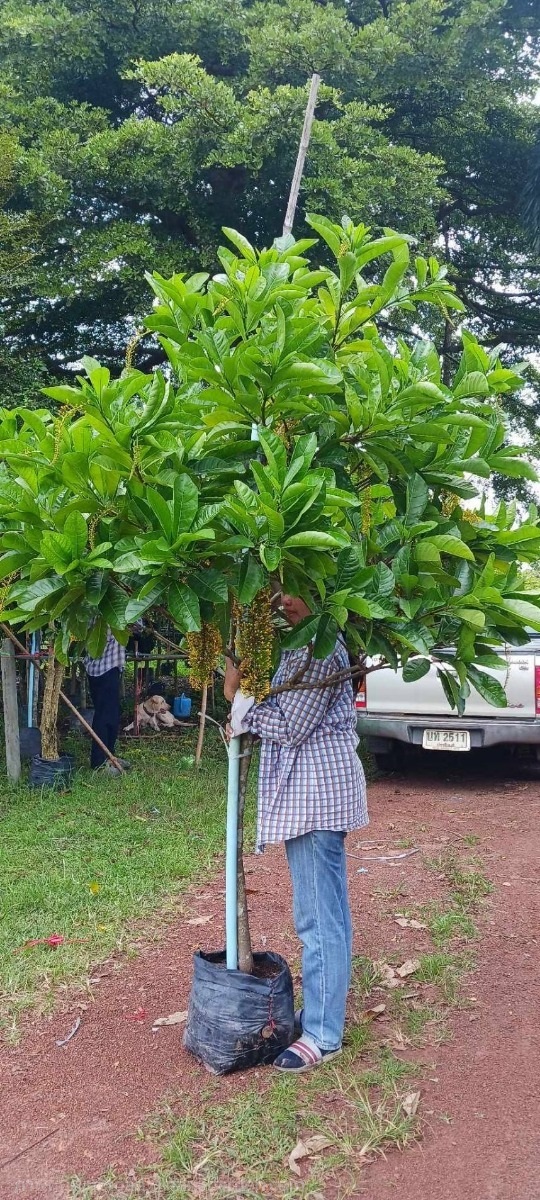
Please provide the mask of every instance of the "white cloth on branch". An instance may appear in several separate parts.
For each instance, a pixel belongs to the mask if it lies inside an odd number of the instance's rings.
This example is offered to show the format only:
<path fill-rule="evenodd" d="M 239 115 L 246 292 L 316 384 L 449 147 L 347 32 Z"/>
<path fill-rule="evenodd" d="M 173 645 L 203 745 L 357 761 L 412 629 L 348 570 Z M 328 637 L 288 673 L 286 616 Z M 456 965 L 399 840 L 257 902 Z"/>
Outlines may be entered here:
<path fill-rule="evenodd" d="M 233 737 L 239 736 L 243 733 L 248 731 L 244 726 L 244 721 L 247 714 L 254 704 L 254 696 L 247 697 L 237 690 L 232 704 L 230 723 Z"/>

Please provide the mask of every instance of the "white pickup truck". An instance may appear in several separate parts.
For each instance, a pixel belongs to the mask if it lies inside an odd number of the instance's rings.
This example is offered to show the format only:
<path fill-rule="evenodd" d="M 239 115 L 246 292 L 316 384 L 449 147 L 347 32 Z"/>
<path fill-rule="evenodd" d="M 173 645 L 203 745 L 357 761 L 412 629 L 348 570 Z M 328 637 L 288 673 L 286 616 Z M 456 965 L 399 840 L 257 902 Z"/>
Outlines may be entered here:
<path fill-rule="evenodd" d="M 529 747 L 535 759 L 540 760 L 540 635 L 531 635 L 530 642 L 518 648 L 509 646 L 496 652 L 507 661 L 507 669 L 488 671 L 502 684 L 507 696 L 507 708 L 492 707 L 473 689 L 462 717 L 449 707 L 434 665 L 418 682 L 404 683 L 401 673 L 388 668 L 368 674 L 357 695 L 358 732 L 365 738 L 378 766 L 385 771 L 395 769 L 402 765 L 405 747 L 418 747 L 426 751 L 440 750 L 461 752 L 504 745 L 513 753 L 517 747 Z"/>

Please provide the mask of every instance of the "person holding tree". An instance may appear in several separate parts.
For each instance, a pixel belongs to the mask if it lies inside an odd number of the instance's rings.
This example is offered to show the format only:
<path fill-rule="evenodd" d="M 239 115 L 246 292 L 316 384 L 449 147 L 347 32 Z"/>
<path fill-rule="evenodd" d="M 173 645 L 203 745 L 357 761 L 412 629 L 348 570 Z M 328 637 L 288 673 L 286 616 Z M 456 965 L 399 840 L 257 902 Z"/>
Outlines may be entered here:
<path fill-rule="evenodd" d="M 368 824 L 365 777 L 358 755 L 353 687 L 349 676 L 332 683 L 332 677 L 349 668 L 348 652 L 341 637 L 325 659 L 313 659 L 311 648 L 283 652 L 272 688 L 301 679 L 302 687 L 286 689 L 258 704 L 240 692 L 241 673 L 228 658 L 225 679 L 225 696 L 232 704 L 229 730 L 231 737 L 248 731 L 261 739 L 259 779 L 257 844 L 260 851 L 266 844 L 284 841 L 292 884 L 295 927 L 303 946 L 302 975 L 304 1008 L 297 1014 L 300 1037 L 273 1062 L 277 1070 L 302 1073 L 336 1056 L 341 1051 L 352 962 L 352 925 L 348 898 L 345 845 L 346 832 Z M 311 612 L 302 598 L 282 594 L 281 607 L 290 624 L 296 625 Z"/>

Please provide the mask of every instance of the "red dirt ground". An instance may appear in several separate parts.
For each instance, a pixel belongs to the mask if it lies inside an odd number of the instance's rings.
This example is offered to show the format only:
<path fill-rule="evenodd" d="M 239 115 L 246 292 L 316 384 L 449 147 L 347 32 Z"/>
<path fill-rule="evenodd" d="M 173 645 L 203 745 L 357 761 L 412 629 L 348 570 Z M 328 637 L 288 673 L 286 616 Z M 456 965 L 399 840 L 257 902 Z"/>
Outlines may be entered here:
<path fill-rule="evenodd" d="M 483 917 L 477 972 L 465 987 L 477 1000 L 475 1007 L 456 1011 L 452 1019 L 454 1040 L 427 1053 L 436 1065 L 423 1085 L 421 1105 L 426 1123 L 423 1144 L 359 1170 L 356 1196 L 379 1200 L 536 1200 L 540 1199 L 540 1155 L 538 1131 L 540 1092 L 540 980 L 537 961 L 540 906 L 540 784 L 456 772 L 440 760 L 432 771 L 377 782 L 370 787 L 370 829 L 348 839 L 350 852 L 363 854 L 358 845 L 373 841 L 393 850 L 400 839 L 410 838 L 430 855 L 472 833 L 481 837 L 477 849 L 496 888 Z M 215 949 L 223 944 L 223 881 L 219 879 L 187 896 L 184 914 L 173 922 L 159 944 L 146 946 L 134 963 L 109 962 L 94 971 L 93 999 L 74 996 L 51 1018 L 28 1020 L 20 1046 L 0 1049 L 1 1093 L 0 1200 L 66 1200 L 70 1175 L 94 1181 L 110 1166 L 123 1170 L 155 1156 L 152 1146 L 135 1138 L 137 1128 L 171 1090 L 195 1096 L 210 1079 L 181 1047 L 178 1026 L 151 1032 L 153 1018 L 187 1008 L 192 953 L 198 944 Z M 350 858 L 351 897 L 356 929 L 356 951 L 374 956 L 427 949 L 423 934 L 396 928 L 391 911 L 434 894 L 438 886 L 417 854 L 396 865 L 368 862 L 368 875 L 356 873 L 361 861 Z M 248 860 L 255 949 L 267 945 L 295 961 L 298 947 L 292 931 L 287 873 L 281 849 Z M 253 1074 L 219 1079 L 217 1095 L 223 1100 L 253 1079 Z M 78 1033 L 64 1049 L 57 1048 L 55 1039 L 65 1037 L 78 1013 L 83 1018 Z M 186 924 L 188 918 L 213 914 L 212 921 L 200 927 Z M 384 895 L 400 887 L 401 901 Z M 147 1014 L 140 1022 L 131 1016 L 141 1009 Z"/>

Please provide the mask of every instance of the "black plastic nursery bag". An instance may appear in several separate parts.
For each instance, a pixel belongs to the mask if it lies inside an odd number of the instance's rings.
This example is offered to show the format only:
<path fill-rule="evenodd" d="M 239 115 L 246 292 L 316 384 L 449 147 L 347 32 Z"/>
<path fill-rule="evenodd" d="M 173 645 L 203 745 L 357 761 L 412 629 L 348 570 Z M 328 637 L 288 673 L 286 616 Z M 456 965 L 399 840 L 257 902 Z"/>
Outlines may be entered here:
<path fill-rule="evenodd" d="M 255 975 L 225 969 L 225 952 L 205 954 L 199 951 L 194 957 L 194 974 L 184 1041 L 185 1047 L 213 1073 L 220 1074 L 272 1062 L 294 1039 L 294 1003 L 292 978 L 286 960 L 271 952 L 254 954 Z"/>

